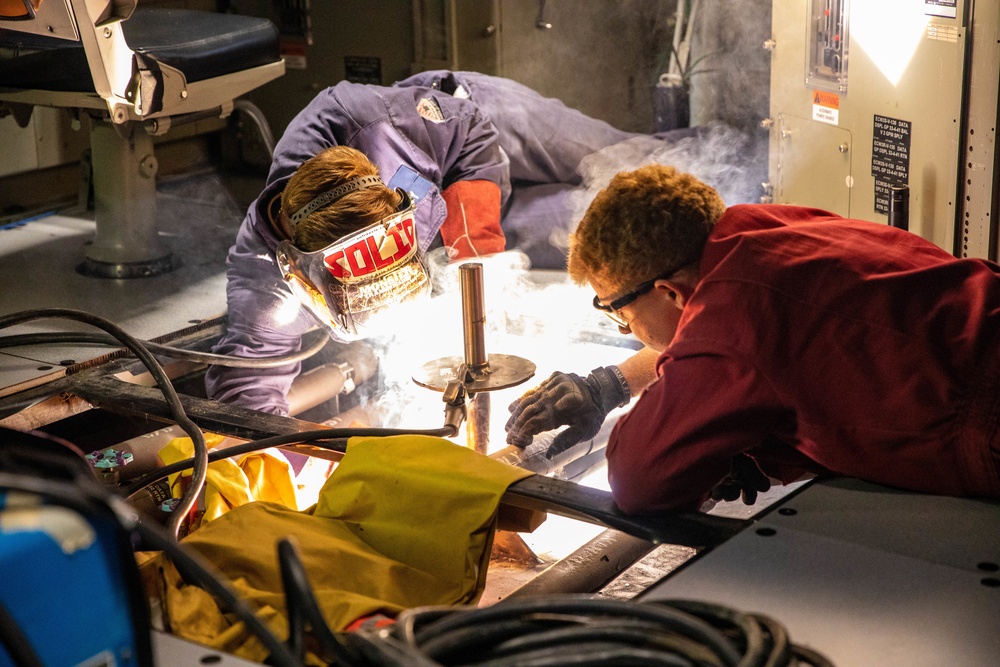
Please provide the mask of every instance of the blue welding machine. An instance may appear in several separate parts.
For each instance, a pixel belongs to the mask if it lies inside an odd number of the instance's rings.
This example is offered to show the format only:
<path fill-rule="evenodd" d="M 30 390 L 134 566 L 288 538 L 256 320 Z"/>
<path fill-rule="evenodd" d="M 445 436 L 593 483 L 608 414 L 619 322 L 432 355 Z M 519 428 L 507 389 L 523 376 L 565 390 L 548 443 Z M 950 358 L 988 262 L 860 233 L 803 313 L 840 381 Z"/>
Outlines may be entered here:
<path fill-rule="evenodd" d="M 78 455 L 63 450 L 39 437 L 0 429 L 0 600 L 0 667 L 33 664 L 97 667 L 142 667 L 152 664 L 148 610 L 128 536 L 108 509 L 91 502 L 72 503 L 73 476 L 90 473 Z M 45 493 L 46 488 L 68 489 L 70 501 Z"/>

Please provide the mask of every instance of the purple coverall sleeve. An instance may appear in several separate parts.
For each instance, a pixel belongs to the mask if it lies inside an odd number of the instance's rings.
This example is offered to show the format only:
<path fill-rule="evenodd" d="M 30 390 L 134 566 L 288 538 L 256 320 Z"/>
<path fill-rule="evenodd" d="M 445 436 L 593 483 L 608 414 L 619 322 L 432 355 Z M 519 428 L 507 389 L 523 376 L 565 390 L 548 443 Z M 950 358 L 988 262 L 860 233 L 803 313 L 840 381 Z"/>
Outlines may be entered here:
<path fill-rule="evenodd" d="M 336 105 L 331 106 L 328 94 L 321 93 L 295 117 L 277 144 L 264 191 L 250 207 L 227 258 L 227 330 L 213 349 L 215 353 L 244 358 L 258 358 L 290 354 L 301 350 L 301 336 L 316 324 L 283 282 L 274 258 L 274 248 L 278 243 L 266 219 L 268 202 L 282 190 L 286 182 L 302 162 L 328 147 L 341 143 L 337 132 L 345 132 L 345 123 L 336 123 Z M 206 373 L 206 390 L 208 397 L 225 403 L 281 415 L 288 415 L 287 393 L 301 366 L 298 362 L 272 368 L 242 368 L 211 366 Z"/>
<path fill-rule="evenodd" d="M 488 116 L 476 107 L 466 122 L 465 135 L 460 145 L 455 146 L 457 157 L 449 166 L 442 180 L 442 190 L 458 181 L 475 180 L 485 180 L 497 184 L 501 191 L 501 200 L 505 203 L 510 194 L 511 188 L 509 176 L 509 163 L 500 146 L 497 129 Z"/>
<path fill-rule="evenodd" d="M 472 101 L 453 97 L 430 89 L 411 87 L 382 89 L 376 98 L 340 99 L 342 109 L 348 102 L 359 105 L 351 110 L 351 117 L 357 126 L 357 133 L 344 140 L 363 152 L 378 166 L 385 180 L 389 180 L 400 165 L 407 165 L 442 190 L 458 180 L 486 180 L 499 185 L 504 202 L 510 192 L 509 160 L 502 149 L 498 130 L 488 115 Z M 431 108 L 430 117 L 439 115 L 435 120 L 421 115 L 417 109 L 422 106 Z M 382 105 L 382 117 L 377 114 L 376 104 Z"/>
<path fill-rule="evenodd" d="M 316 324 L 283 283 L 273 255 L 278 242 L 266 219 L 268 204 L 302 163 L 330 146 L 349 146 L 363 152 L 377 167 L 387 183 L 402 165 L 414 170 L 435 187 L 418 203 L 416 215 L 421 247 L 426 250 L 436 236 L 445 217 L 445 207 L 439 191 L 459 180 L 486 180 L 498 184 L 505 199 L 510 190 L 509 164 L 499 144 L 496 126 L 471 102 L 430 90 L 384 88 L 345 83 L 321 91 L 292 121 L 277 144 L 264 191 L 250 208 L 229 255 L 227 279 L 228 328 L 213 351 L 221 354 L 254 358 L 286 354 L 300 350 L 302 335 Z M 206 390 L 210 399 L 277 414 L 288 414 L 287 393 L 301 366 L 297 363 L 275 368 L 237 368 L 214 366 L 206 373 Z M 425 98 L 434 100 L 440 108 L 440 117 L 431 120 L 418 113 L 418 107 Z"/>
<path fill-rule="evenodd" d="M 230 252 L 227 288 L 228 320 L 227 330 L 213 349 L 217 353 L 235 357 L 258 358 L 294 353 L 301 348 L 301 336 L 315 324 L 282 281 L 272 253 L 245 224 Z M 208 397 L 226 403 L 281 415 L 288 415 L 287 392 L 293 380 L 299 373 L 300 363 L 293 363 L 273 368 L 241 368 L 211 366 L 206 374 L 206 389 Z"/>
<path fill-rule="evenodd" d="M 619 130 L 605 122 L 588 116 L 556 99 L 545 97 L 532 89 L 510 79 L 473 72 L 456 72 L 438 70 L 418 73 L 393 85 L 401 87 L 414 86 L 435 88 L 451 92 L 461 85 L 482 113 L 491 120 L 499 133 L 500 144 L 510 161 L 510 176 L 513 181 L 529 184 L 557 184 L 577 185 L 582 181 L 578 169 L 581 159 L 596 151 L 640 135 Z"/>

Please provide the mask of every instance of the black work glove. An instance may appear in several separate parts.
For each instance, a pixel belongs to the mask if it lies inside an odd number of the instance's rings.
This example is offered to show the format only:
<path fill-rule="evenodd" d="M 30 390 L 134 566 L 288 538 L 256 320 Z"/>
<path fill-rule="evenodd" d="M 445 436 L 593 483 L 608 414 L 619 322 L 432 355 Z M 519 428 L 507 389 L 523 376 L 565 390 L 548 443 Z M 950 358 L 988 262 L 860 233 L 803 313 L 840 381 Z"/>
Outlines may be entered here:
<path fill-rule="evenodd" d="M 566 424 L 570 427 L 555 437 L 547 453 L 548 459 L 584 440 L 592 439 L 598 432 L 606 416 L 612 409 L 626 405 L 630 398 L 630 392 L 624 378 L 615 366 L 596 368 L 585 379 L 573 373 L 555 372 L 539 386 L 523 395 L 508 407 L 512 414 L 505 427 L 507 431 L 506 443 L 523 448 L 530 444 L 534 435 Z"/>
<path fill-rule="evenodd" d="M 770 480 L 759 468 L 756 463 L 750 456 L 741 453 L 732 458 L 730 474 L 713 488 L 710 493 L 711 499 L 717 501 L 734 501 L 742 496 L 743 503 L 747 505 L 753 505 L 756 501 L 758 493 L 768 491 L 771 485 Z"/>

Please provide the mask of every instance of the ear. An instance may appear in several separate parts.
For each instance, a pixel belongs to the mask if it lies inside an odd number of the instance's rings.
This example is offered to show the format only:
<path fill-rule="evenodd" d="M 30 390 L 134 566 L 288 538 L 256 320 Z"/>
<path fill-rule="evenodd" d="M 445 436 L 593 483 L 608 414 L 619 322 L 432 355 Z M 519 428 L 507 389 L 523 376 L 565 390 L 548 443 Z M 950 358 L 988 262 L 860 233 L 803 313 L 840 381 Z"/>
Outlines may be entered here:
<path fill-rule="evenodd" d="M 671 278 L 656 281 L 655 285 L 656 289 L 664 291 L 666 298 L 670 301 L 680 310 L 682 310 L 693 292 L 693 289 L 684 282 Z"/>

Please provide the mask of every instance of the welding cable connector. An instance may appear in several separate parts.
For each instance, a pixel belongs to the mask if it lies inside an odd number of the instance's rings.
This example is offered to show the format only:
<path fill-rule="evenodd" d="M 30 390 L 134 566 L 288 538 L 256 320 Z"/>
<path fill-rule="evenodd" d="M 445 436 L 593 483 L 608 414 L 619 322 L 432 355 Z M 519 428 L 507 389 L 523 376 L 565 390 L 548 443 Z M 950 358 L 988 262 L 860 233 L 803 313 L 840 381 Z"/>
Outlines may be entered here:
<path fill-rule="evenodd" d="M 450 437 L 453 437 L 458 434 L 461 426 L 466 420 L 467 416 L 467 402 L 468 394 L 465 388 L 464 382 L 460 379 L 456 379 L 448 382 L 443 393 L 443 400 L 445 403 L 445 427 L 454 430 Z"/>

